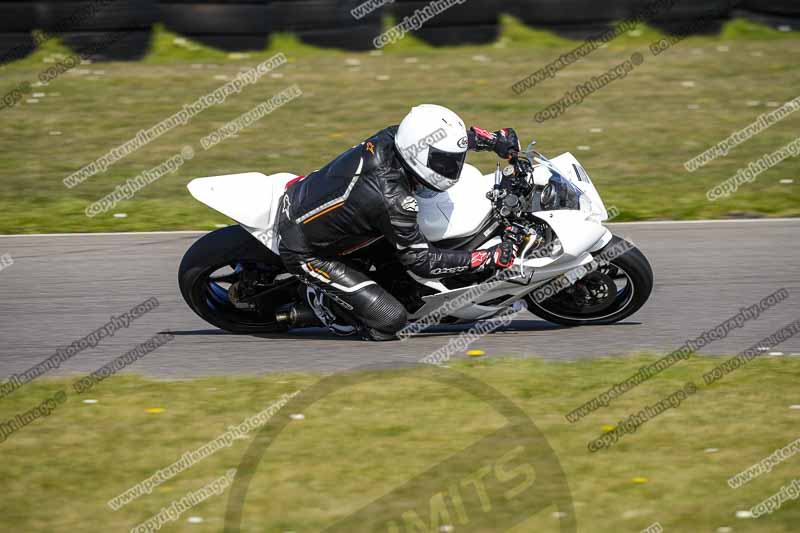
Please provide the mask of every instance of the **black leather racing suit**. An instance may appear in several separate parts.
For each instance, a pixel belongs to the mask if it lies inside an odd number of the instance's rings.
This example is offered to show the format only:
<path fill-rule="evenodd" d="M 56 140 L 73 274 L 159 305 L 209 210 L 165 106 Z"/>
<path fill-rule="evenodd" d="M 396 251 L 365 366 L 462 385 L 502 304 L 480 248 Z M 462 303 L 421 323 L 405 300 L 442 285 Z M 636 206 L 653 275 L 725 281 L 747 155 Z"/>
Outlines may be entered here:
<path fill-rule="evenodd" d="M 321 289 L 358 318 L 361 323 L 380 332 L 392 334 L 404 327 L 407 321 L 407 311 L 400 302 L 363 273 L 345 264 L 343 257 L 384 237 L 396 249 L 400 262 L 419 277 L 439 278 L 482 267 L 488 252 L 440 250 L 431 245 L 420 231 L 417 222 L 417 205 L 410 176 L 395 148 L 394 139 L 398 126 L 392 126 L 377 133 L 362 143 L 345 152 L 324 167 L 290 184 L 282 200 L 279 228 L 281 258 L 289 271 L 303 280 Z"/>

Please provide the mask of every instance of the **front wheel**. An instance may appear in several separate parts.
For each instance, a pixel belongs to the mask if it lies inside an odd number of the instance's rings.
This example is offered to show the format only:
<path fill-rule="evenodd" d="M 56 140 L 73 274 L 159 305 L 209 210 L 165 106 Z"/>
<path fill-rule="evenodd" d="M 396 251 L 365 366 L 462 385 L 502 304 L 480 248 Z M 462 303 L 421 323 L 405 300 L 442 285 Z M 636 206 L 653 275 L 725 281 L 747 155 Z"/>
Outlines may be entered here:
<path fill-rule="evenodd" d="M 529 311 L 538 316 L 553 323 L 570 326 L 589 325 L 601 325 L 615 323 L 637 312 L 649 298 L 653 285 L 653 272 L 648 260 L 634 245 L 615 235 L 606 246 L 594 255 L 599 258 L 606 252 L 624 247 L 626 251 L 601 266 L 552 296 L 543 300 L 536 296 L 542 292 L 537 290 L 526 296 Z"/>

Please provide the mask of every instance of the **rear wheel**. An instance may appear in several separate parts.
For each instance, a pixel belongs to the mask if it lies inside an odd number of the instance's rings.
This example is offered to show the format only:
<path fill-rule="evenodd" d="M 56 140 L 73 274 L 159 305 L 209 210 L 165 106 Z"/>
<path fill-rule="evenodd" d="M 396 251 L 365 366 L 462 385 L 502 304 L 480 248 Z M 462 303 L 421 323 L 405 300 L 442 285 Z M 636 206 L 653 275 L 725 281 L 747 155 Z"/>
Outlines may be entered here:
<path fill-rule="evenodd" d="M 548 321 L 567 326 L 612 324 L 630 316 L 641 308 L 650 296 L 653 284 L 653 275 L 651 267 L 645 256 L 633 244 L 627 243 L 629 249 L 606 264 L 589 273 L 574 284 L 558 292 L 551 297 L 538 303 L 533 293 L 526 296 L 529 311 Z M 601 255 L 604 251 L 623 243 L 623 239 L 615 236 L 604 249 L 594 255 Z"/>
<path fill-rule="evenodd" d="M 286 331 L 286 324 L 277 322 L 275 314 L 277 309 L 296 300 L 298 280 L 286 272 L 279 257 L 266 248 L 240 226 L 229 226 L 203 236 L 186 253 L 179 268 L 179 286 L 185 301 L 196 314 L 211 324 L 225 330 L 237 333 L 260 333 Z"/>

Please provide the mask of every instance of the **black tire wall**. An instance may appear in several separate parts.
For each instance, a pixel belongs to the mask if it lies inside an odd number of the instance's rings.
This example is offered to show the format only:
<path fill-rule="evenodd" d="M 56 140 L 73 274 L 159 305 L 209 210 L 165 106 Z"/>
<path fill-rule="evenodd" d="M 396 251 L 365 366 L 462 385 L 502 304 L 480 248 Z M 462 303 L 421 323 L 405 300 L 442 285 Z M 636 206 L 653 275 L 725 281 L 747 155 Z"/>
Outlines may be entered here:
<path fill-rule="evenodd" d="M 744 10 L 736 12 L 736 16 L 740 16 L 749 20 L 782 30 L 800 31 L 800 0 L 745 0 L 738 6 Z"/>
<path fill-rule="evenodd" d="M 456 4 L 424 23 L 421 28 L 413 32 L 413 35 L 434 46 L 469 44 L 481 44 L 494 42 L 499 34 L 499 20 L 501 4 L 493 0 L 468 0 L 462 4 Z M 424 9 L 430 2 L 422 0 L 398 0 L 389 8 L 395 19 L 395 23 L 399 24 L 404 18 L 413 16 L 416 11 Z"/>
<path fill-rule="evenodd" d="M 739 0 L 676 0 L 671 8 L 656 11 L 652 16 L 647 18 L 649 24 L 667 33 L 709 35 L 718 33 L 724 23 L 730 16 L 734 2 Z M 647 9 L 652 0 L 628 0 L 628 16 L 633 17 Z"/>
<path fill-rule="evenodd" d="M 719 30 L 723 21 L 729 16 L 734 5 L 738 0 L 677 0 L 671 8 L 657 8 L 654 0 L 606 0 L 601 2 L 594 0 L 518 0 L 514 5 L 513 14 L 527 24 L 540 29 L 553 31 L 562 36 L 575 39 L 583 39 L 591 37 L 611 28 L 614 22 L 639 17 L 649 9 L 653 15 L 645 17 L 649 24 L 669 33 L 682 33 L 691 28 L 698 28 L 692 33 L 713 33 Z M 700 26 L 691 24 L 701 17 L 709 19 L 707 24 Z"/>
<path fill-rule="evenodd" d="M 37 27 L 37 18 L 35 6 L 32 2 L 10 2 L 0 1 L 0 64 L 24 58 L 36 48 L 31 31 Z"/>
<path fill-rule="evenodd" d="M 359 19 L 352 15 L 351 10 L 360 5 L 365 0 L 274 0 L 271 4 L 271 17 L 274 31 L 295 33 L 301 41 L 311 45 L 349 50 L 369 50 L 373 48 L 373 39 L 382 32 L 383 9 L 378 9 Z"/>
<path fill-rule="evenodd" d="M 38 26 L 46 32 L 55 34 L 61 38 L 66 45 L 76 52 L 96 60 L 136 60 L 144 56 L 149 47 L 152 35 L 152 27 L 159 16 L 155 0 L 110 0 L 104 3 L 50 0 L 36 3 Z"/>
<path fill-rule="evenodd" d="M 291 32 L 308 44 L 350 50 L 372 50 L 374 38 L 382 32 L 382 16 L 389 11 L 398 22 L 429 5 L 428 0 L 396 0 L 358 19 L 350 12 L 365 0 L 164 0 L 160 4 L 155 0 L 46 0 L 38 1 L 0 0 L 0 63 L 23 58 L 36 49 L 32 31 L 37 28 L 58 35 L 72 49 L 96 60 L 134 60 L 143 57 L 150 44 L 153 23 L 162 22 L 171 31 L 216 48 L 232 51 L 264 49 L 272 32 Z M 655 0 L 515 0 L 505 4 L 490 0 L 467 0 L 448 9 L 429 20 L 413 34 L 433 46 L 489 43 L 498 38 L 500 13 L 506 10 L 531 26 L 552 31 L 569 38 L 584 39 L 609 29 L 614 22 L 634 17 L 653 4 Z M 800 30 L 800 0 L 675 0 L 675 5 L 647 17 L 650 24 L 670 33 L 716 33 L 731 13 L 784 30 Z M 699 19 L 708 23 L 698 25 Z"/>
<path fill-rule="evenodd" d="M 187 1 L 183 0 L 167 0 L 159 4 L 160 20 L 167 29 L 209 46 L 229 51 L 260 50 L 266 47 L 271 28 L 270 5 L 267 0 L 253 1 L 241 0 L 237 2 L 231 1 L 222 1 L 204 2 L 200 0 Z"/>
<path fill-rule="evenodd" d="M 755 12 L 764 13 L 782 16 L 796 17 L 800 18 L 800 1 L 796 0 L 746 0 L 739 6 L 745 9 Z"/>

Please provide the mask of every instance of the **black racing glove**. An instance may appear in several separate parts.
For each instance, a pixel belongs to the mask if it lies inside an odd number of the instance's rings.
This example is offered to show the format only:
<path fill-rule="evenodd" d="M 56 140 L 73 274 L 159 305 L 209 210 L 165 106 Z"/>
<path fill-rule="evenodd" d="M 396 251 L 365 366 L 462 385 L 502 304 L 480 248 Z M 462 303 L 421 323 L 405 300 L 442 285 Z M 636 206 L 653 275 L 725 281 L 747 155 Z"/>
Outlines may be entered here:
<path fill-rule="evenodd" d="M 517 254 L 517 246 L 511 241 L 506 240 L 495 246 L 487 249 L 472 252 L 471 261 L 471 270 L 475 272 L 490 269 L 504 269 L 512 266 Z"/>
<path fill-rule="evenodd" d="M 500 157 L 504 159 L 508 159 L 512 152 L 520 152 L 521 146 L 517 135 L 513 128 L 505 128 L 493 133 L 477 126 L 472 126 L 468 134 L 468 148 L 477 151 L 484 151 L 493 150 Z"/>
<path fill-rule="evenodd" d="M 494 149 L 500 158 L 508 159 L 512 153 L 517 153 L 521 151 L 521 146 L 517 134 L 513 128 L 504 128 L 495 133 L 497 140 Z"/>

